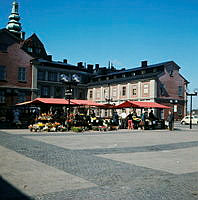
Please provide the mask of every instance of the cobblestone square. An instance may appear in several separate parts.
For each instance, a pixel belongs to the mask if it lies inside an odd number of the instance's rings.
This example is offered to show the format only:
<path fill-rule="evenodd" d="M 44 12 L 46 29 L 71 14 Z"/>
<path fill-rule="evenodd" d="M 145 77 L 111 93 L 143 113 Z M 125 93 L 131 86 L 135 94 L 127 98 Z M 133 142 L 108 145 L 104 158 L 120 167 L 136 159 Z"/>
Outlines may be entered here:
<path fill-rule="evenodd" d="M 126 199 L 141 200 L 145 199 L 164 200 L 191 200 L 198 198 L 198 161 L 197 157 L 198 143 L 198 127 L 195 125 L 191 131 L 188 126 L 177 125 L 176 130 L 172 131 L 164 130 L 149 130 L 145 131 L 137 130 L 132 131 L 122 130 L 107 132 L 62 133 L 32 133 L 27 130 L 0 130 L 0 154 L 1 158 L 0 165 L 1 182 L 0 199 L 56 199 L 60 200 L 77 199 L 101 200 L 106 199 L 111 200 Z M 10 192 L 12 187 L 15 192 Z"/>

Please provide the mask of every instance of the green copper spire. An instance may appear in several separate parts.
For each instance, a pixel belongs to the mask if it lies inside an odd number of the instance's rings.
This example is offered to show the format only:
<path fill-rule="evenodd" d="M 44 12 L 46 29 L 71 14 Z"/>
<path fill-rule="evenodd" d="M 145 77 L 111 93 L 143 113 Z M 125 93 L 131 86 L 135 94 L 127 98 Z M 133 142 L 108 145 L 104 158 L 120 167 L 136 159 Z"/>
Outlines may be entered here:
<path fill-rule="evenodd" d="M 6 27 L 8 30 L 14 33 L 20 34 L 21 29 L 22 29 L 20 21 L 19 23 L 20 17 L 18 11 L 18 4 L 16 0 L 12 3 L 12 11 L 10 16 L 9 17 L 9 21 L 7 26 Z"/>

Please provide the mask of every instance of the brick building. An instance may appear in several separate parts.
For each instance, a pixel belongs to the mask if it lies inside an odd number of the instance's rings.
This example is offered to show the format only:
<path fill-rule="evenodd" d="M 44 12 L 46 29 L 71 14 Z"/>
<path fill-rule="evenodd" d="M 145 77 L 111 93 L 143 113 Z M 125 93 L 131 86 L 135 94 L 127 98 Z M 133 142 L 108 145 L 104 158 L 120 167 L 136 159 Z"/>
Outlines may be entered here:
<path fill-rule="evenodd" d="M 0 115 L 5 113 L 7 109 L 19 102 L 22 102 L 31 99 L 32 94 L 36 88 L 32 88 L 32 70 L 30 62 L 32 59 L 39 56 L 40 57 L 48 59 L 47 54 L 43 45 L 35 34 L 25 40 L 25 33 L 21 31 L 20 17 L 18 11 L 18 4 L 15 0 L 12 6 L 12 10 L 7 27 L 3 29 L 0 29 Z"/>

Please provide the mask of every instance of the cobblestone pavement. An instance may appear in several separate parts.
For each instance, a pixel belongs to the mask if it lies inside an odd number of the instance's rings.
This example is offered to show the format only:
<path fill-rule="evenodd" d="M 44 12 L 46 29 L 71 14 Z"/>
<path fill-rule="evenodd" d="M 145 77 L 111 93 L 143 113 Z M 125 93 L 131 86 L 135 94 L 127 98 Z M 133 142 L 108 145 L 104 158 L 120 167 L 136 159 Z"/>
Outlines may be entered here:
<path fill-rule="evenodd" d="M 114 132 L 89 132 L 76 134 L 74 133 L 31 133 L 27 130 L 0 130 L 0 169 L 1 179 L 5 181 L 18 191 L 27 196 L 22 197 L 14 196 L 5 186 L 0 188 L 0 199 L 24 199 L 28 196 L 32 199 L 84 200 L 144 200 L 191 200 L 198 199 L 198 160 L 197 156 L 198 148 L 198 127 L 195 125 L 191 131 L 185 126 L 178 125 L 176 130 L 171 132 L 166 130 L 133 131 L 121 130 Z"/>

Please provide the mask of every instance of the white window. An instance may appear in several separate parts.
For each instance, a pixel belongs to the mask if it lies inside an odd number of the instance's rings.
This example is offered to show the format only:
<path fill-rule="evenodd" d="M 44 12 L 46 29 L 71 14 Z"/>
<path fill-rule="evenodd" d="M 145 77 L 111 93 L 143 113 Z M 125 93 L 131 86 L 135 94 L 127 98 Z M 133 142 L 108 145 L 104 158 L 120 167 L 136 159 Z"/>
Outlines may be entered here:
<path fill-rule="evenodd" d="M 149 92 L 149 85 L 148 84 L 144 84 L 143 88 L 143 92 L 144 94 L 148 94 Z"/>
<path fill-rule="evenodd" d="M 123 86 L 122 89 L 122 96 L 125 96 L 126 94 L 126 86 Z"/>
<path fill-rule="evenodd" d="M 100 97 L 100 90 L 96 90 L 96 98 L 99 99 Z"/>
<path fill-rule="evenodd" d="M 93 93 L 92 89 L 89 93 L 89 98 L 92 99 L 93 97 Z"/>
<path fill-rule="evenodd" d="M 117 88 L 113 88 L 113 92 L 112 96 L 115 97 L 117 97 Z"/>
<path fill-rule="evenodd" d="M 26 68 L 24 67 L 19 67 L 18 70 L 18 81 L 26 81 Z"/>
<path fill-rule="evenodd" d="M 132 87 L 132 96 L 136 96 L 137 94 L 137 87 L 138 86 L 134 85 Z"/>

